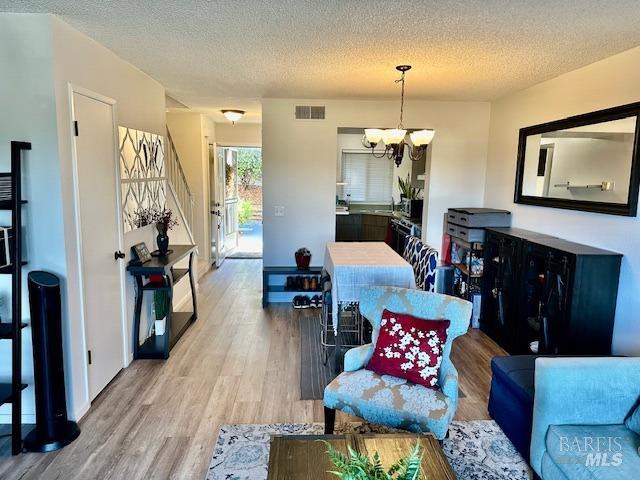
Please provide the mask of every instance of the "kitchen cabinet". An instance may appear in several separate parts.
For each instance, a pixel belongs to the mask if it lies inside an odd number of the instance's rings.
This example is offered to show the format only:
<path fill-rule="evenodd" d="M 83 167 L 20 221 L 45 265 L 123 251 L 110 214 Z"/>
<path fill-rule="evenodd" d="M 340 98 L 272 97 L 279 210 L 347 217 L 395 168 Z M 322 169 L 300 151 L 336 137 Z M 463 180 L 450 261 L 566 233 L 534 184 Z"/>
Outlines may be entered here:
<path fill-rule="evenodd" d="M 374 215 L 362 214 L 362 234 L 361 241 L 368 242 L 383 242 L 386 237 L 387 230 L 389 223 L 389 217 L 380 215 Z"/>
<path fill-rule="evenodd" d="M 385 241 L 389 220 L 389 216 L 361 213 L 351 213 L 348 215 L 336 215 L 336 241 L 353 242 L 376 242 Z"/>
<path fill-rule="evenodd" d="M 336 215 L 336 241 L 343 242 L 351 242 L 360 241 L 362 234 L 362 215 L 358 214 L 350 214 L 348 215 Z"/>

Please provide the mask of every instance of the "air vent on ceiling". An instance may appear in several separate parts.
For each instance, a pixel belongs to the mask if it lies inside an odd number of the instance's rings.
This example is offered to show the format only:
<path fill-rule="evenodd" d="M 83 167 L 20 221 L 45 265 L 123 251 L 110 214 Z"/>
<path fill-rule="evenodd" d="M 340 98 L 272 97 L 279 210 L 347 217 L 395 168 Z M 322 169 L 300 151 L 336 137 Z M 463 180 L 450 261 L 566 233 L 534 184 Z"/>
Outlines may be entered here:
<path fill-rule="evenodd" d="M 296 105 L 295 110 L 295 119 L 300 120 L 321 120 L 325 119 L 325 106 L 310 106 Z"/>

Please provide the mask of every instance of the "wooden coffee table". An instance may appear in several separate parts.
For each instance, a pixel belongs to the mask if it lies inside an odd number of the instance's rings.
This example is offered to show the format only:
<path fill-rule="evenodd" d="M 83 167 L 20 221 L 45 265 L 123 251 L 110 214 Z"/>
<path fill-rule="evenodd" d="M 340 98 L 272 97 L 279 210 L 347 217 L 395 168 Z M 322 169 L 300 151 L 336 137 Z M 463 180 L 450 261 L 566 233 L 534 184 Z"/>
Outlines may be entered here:
<path fill-rule="evenodd" d="M 306 480 L 328 479 L 337 480 L 336 476 L 327 472 L 336 468 L 327 456 L 325 444 L 317 440 L 326 440 L 336 449 L 347 454 L 347 445 L 351 445 L 355 450 L 370 457 L 377 450 L 386 469 L 403 457 L 408 455 L 418 439 L 423 450 L 422 463 L 423 479 L 455 480 L 455 476 L 445 457 L 438 441 L 433 435 L 397 434 L 348 434 L 346 435 L 316 435 L 274 436 L 271 441 L 268 474 L 268 480 Z"/>

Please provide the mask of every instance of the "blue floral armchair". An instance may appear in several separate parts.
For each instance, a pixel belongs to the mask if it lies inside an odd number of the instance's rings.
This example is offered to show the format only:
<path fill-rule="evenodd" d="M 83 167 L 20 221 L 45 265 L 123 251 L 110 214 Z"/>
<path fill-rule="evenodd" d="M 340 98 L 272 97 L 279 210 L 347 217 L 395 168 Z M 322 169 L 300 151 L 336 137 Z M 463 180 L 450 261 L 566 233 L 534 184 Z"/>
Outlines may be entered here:
<path fill-rule="evenodd" d="M 472 311 L 471 303 L 454 297 L 435 293 L 392 287 L 370 287 L 363 291 L 360 300 L 360 311 L 370 322 L 373 328 L 372 343 L 347 351 L 344 360 L 344 371 L 325 388 L 324 394 L 325 416 L 325 433 L 333 433 L 336 409 L 374 423 L 415 432 L 431 432 L 440 440 L 445 438 L 458 405 L 458 373 L 450 359 L 451 348 L 453 340 L 467 331 Z M 387 375 L 379 375 L 364 368 L 372 356 L 379 331 L 383 309 L 398 313 L 404 313 L 427 319 L 448 319 L 450 323 L 439 375 L 439 390 L 429 388 Z"/>

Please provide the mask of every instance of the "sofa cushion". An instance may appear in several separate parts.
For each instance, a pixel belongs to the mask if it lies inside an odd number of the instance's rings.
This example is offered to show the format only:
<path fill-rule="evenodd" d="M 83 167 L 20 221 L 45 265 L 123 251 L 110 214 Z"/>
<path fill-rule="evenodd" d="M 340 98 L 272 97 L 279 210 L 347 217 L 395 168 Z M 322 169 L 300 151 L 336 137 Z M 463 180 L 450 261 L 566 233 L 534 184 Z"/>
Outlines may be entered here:
<path fill-rule="evenodd" d="M 640 455 L 638 451 L 640 444 L 640 436 L 623 425 L 551 425 L 548 430 L 545 441 L 546 445 L 546 453 L 550 459 L 567 478 L 574 480 L 613 480 L 637 478 L 640 471 Z"/>
<path fill-rule="evenodd" d="M 625 421 L 626 427 L 633 431 L 637 434 L 640 434 L 640 405 L 638 405 L 633 412 Z"/>
<path fill-rule="evenodd" d="M 385 375 L 381 375 L 369 370 L 364 369 L 351 372 L 343 372 L 324 389 L 324 406 L 340 410 L 346 413 L 360 417 L 372 422 L 417 432 L 431 431 L 444 434 L 453 413 L 448 398 L 440 391 L 411 383 L 405 380 Z M 437 432 L 440 427 L 444 428 L 443 432 Z"/>
<path fill-rule="evenodd" d="M 375 346 L 374 352 L 366 368 L 382 375 L 389 375 L 404 379 L 416 384 L 431 388 L 437 388 L 440 368 L 444 346 L 447 338 L 447 330 L 450 324 L 450 320 L 431 320 L 423 319 L 407 314 L 398 314 L 385 309 L 382 314 L 379 333 Z"/>
<path fill-rule="evenodd" d="M 545 452 L 542 459 L 542 473 L 544 477 L 544 480 L 569 480 L 560 468 L 553 461 L 547 453 Z"/>

